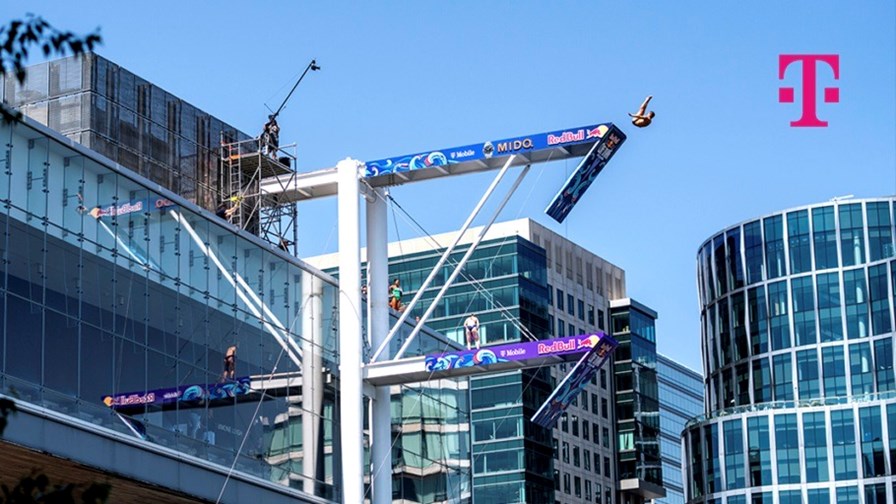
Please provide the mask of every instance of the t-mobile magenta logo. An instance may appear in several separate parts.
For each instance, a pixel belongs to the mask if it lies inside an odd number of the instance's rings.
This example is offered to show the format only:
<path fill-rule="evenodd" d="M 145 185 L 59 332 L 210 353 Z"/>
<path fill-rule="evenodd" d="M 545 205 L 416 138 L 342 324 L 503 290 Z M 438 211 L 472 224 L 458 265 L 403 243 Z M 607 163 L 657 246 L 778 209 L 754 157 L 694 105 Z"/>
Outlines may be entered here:
<path fill-rule="evenodd" d="M 817 115 L 817 77 L 816 62 L 822 62 L 828 65 L 833 71 L 834 79 L 839 80 L 839 55 L 816 55 L 794 54 L 780 54 L 779 59 L 779 80 L 783 79 L 787 68 L 794 62 L 800 62 L 802 69 L 802 115 L 799 120 L 789 123 L 794 127 L 826 127 L 828 123 L 819 119 Z M 839 103 L 839 87 L 825 87 L 823 93 L 824 103 Z M 779 92 L 779 103 L 793 103 L 795 99 L 794 87 L 780 87 Z"/>

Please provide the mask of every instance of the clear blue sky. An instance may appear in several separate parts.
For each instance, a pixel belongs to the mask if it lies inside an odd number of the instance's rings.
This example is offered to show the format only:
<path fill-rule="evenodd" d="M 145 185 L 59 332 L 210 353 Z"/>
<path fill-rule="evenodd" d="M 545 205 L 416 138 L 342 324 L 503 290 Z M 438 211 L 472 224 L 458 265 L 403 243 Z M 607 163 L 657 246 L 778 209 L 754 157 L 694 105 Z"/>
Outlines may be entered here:
<path fill-rule="evenodd" d="M 267 114 L 264 103 L 276 108 L 308 61 L 315 57 L 324 69 L 306 79 L 281 117 L 281 143 L 300 143 L 300 171 L 330 167 L 347 156 L 367 160 L 606 121 L 618 122 L 630 138 L 562 226 L 544 216 L 543 209 L 575 164 L 536 165 L 501 218 L 532 217 L 627 270 L 629 295 L 658 310 L 658 350 L 696 369 L 702 369 L 694 266 L 697 247 L 718 230 L 753 217 L 846 194 L 862 197 L 894 194 L 896 185 L 896 9 L 891 1 L 706 2 L 512 2 L 286 2 L 264 8 L 244 2 L 35 2 L 26 7 L 6 1 L 0 7 L 3 20 L 35 11 L 57 26 L 84 33 L 100 25 L 105 44 L 97 52 L 247 132 L 257 134 Z M 800 116 L 799 104 L 778 104 L 780 85 L 799 86 L 799 73 L 791 68 L 784 83 L 777 79 L 777 58 L 780 53 L 835 53 L 841 56 L 840 104 L 820 104 L 819 115 L 830 122 L 829 128 L 791 128 L 788 123 Z M 458 229 L 492 176 L 485 174 L 395 188 L 392 195 L 433 233 Z M 301 205 L 301 255 L 312 255 L 335 250 L 335 199 Z M 625 121 L 647 93 L 654 95 L 655 123 L 639 131 Z M 405 239 L 417 233 L 399 218 L 398 235 Z M 834 85 L 829 69 L 819 70 L 819 86 Z"/>

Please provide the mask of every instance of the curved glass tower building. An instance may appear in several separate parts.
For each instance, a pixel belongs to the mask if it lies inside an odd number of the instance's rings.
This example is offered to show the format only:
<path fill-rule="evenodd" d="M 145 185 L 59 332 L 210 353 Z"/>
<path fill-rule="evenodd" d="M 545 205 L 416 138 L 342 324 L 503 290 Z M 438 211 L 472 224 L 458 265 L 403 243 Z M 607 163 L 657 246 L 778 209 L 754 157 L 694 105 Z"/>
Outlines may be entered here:
<path fill-rule="evenodd" d="M 896 468 L 896 382 L 893 369 L 893 304 L 896 275 L 894 255 L 894 198 L 841 200 L 787 210 L 732 226 L 707 240 L 698 251 L 697 270 L 705 383 L 706 414 L 690 421 L 682 434 L 687 502 L 693 503 L 734 504 L 846 503 L 865 504 L 892 503 L 896 498 L 893 473 Z"/>

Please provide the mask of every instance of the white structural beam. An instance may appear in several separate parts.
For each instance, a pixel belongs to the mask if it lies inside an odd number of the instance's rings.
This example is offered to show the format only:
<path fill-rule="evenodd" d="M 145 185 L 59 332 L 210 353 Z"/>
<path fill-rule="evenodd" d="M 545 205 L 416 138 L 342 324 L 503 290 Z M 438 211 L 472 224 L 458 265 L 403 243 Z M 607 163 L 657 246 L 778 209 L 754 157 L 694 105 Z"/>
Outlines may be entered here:
<path fill-rule="evenodd" d="M 339 402 L 342 499 L 344 504 L 358 504 L 364 501 L 364 452 L 362 374 L 362 321 L 360 277 L 361 273 L 360 246 L 360 192 L 359 171 L 360 165 L 357 161 L 347 158 L 337 164 L 339 195 L 337 205 L 338 222 L 339 276 L 339 323 L 340 395 Z"/>
<path fill-rule="evenodd" d="M 375 362 L 391 342 L 397 332 L 407 319 L 432 281 L 437 275 L 478 214 L 506 173 L 516 156 L 511 155 L 478 202 L 462 226 L 453 243 L 444 251 L 436 265 L 432 269 L 430 273 L 420 286 L 412 299 L 404 309 L 397 322 L 389 332 L 384 341 L 377 345 L 376 350 L 370 361 Z"/>
<path fill-rule="evenodd" d="M 388 241 L 387 230 L 388 218 L 385 191 L 381 188 L 374 188 L 368 198 L 366 207 L 368 303 L 368 328 L 367 332 L 370 342 L 370 348 L 376 348 L 385 341 L 389 326 L 388 296 L 386 287 L 388 283 Z M 391 427 L 391 394 L 388 386 L 376 387 L 370 410 L 372 504 L 390 504 L 392 500 Z"/>
<path fill-rule="evenodd" d="M 324 463 L 318 457 L 323 455 L 322 444 L 321 420 L 323 411 L 324 376 L 322 365 L 323 301 L 323 282 L 319 277 L 304 270 L 301 279 L 303 306 L 300 314 L 302 322 L 302 346 L 303 352 L 301 390 L 302 394 L 303 472 L 303 489 L 306 493 L 317 495 L 317 481 L 323 479 L 319 469 Z"/>
<path fill-rule="evenodd" d="M 421 317 L 419 321 L 396 354 L 395 359 L 400 359 L 412 343 L 422 327 L 459 274 L 482 240 L 528 172 L 531 166 L 527 165 L 521 172 L 504 198 L 495 210 L 487 224 L 483 227 L 460 261 L 456 266 L 454 270 L 437 294 L 428 308 Z"/>

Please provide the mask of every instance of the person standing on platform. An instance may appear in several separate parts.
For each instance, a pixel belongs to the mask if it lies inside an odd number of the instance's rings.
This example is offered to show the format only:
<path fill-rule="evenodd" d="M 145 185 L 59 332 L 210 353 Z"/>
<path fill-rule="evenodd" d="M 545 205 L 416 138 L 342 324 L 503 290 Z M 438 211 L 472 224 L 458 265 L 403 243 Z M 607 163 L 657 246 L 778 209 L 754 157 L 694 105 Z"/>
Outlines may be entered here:
<path fill-rule="evenodd" d="M 237 346 L 233 345 L 227 348 L 224 358 L 224 371 L 222 381 L 228 380 L 233 380 L 235 375 L 235 365 Z"/>
<path fill-rule="evenodd" d="M 475 314 L 471 314 L 464 322 L 464 329 L 466 338 L 466 342 L 468 350 L 472 350 L 475 345 L 476 350 L 480 348 L 479 331 L 480 324 L 478 319 Z"/>

